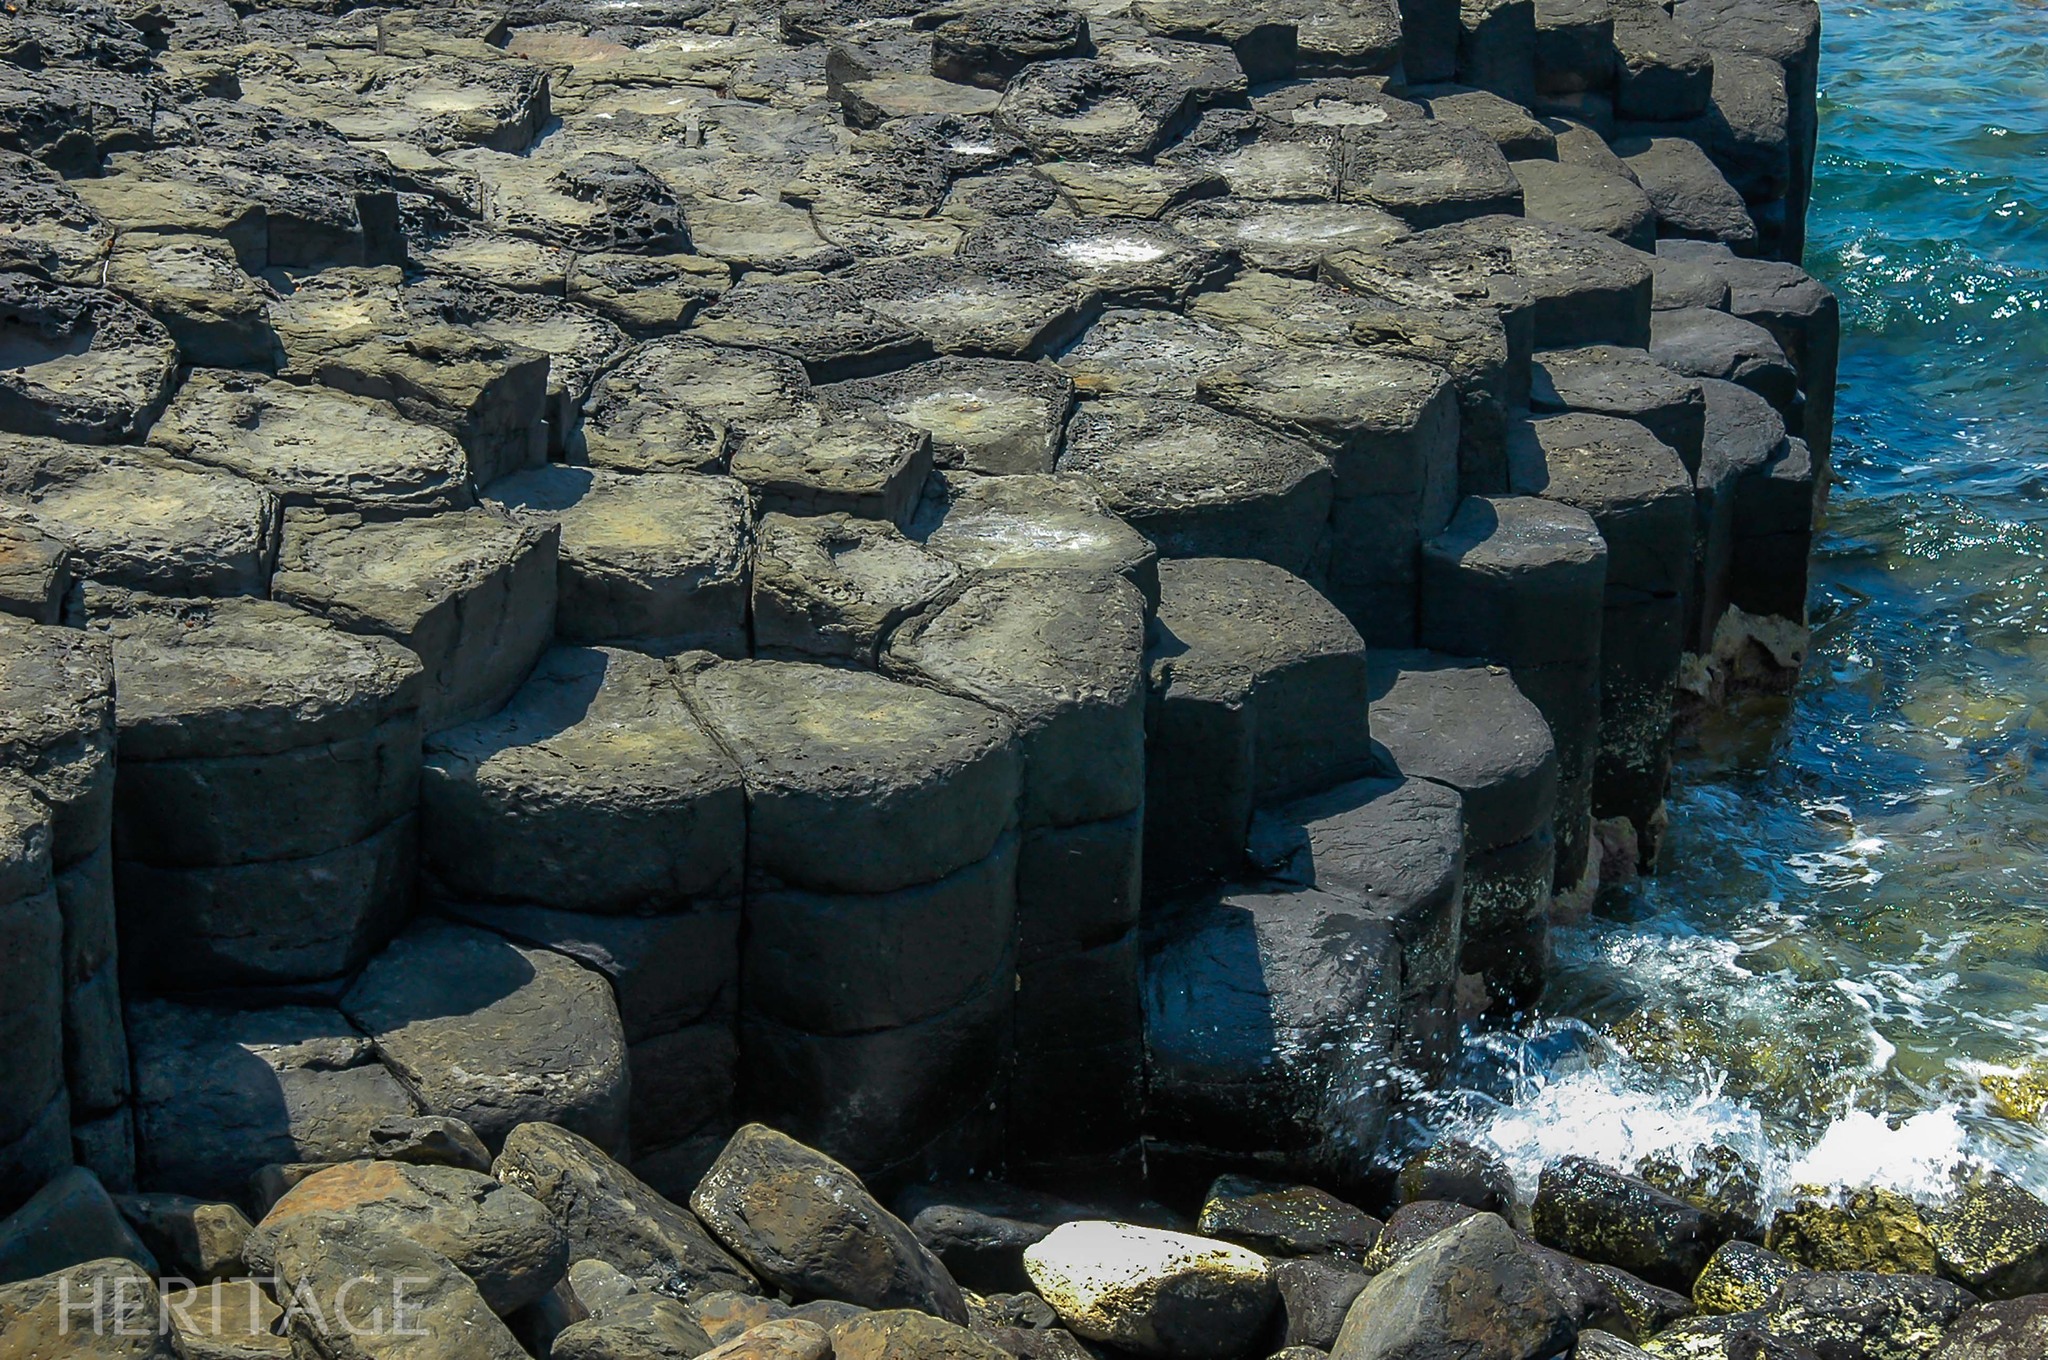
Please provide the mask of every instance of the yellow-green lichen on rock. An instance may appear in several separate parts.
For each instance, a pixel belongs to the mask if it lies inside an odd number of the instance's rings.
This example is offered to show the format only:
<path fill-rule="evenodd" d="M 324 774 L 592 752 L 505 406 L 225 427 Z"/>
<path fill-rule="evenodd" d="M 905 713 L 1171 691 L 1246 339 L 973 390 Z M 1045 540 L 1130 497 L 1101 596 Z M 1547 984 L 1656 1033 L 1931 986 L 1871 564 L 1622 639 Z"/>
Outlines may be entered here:
<path fill-rule="evenodd" d="M 1766 1306 L 1784 1280 L 1798 1272 L 1799 1267 L 1784 1257 L 1751 1243 L 1737 1240 L 1725 1243 L 1715 1252 L 1697 1278 L 1692 1289 L 1692 1302 L 1701 1313 L 1719 1315 L 1741 1313 Z"/>
<path fill-rule="evenodd" d="M 1813 1187 L 1802 1187 L 1793 1207 L 1779 1210 L 1770 1226 L 1765 1245 L 1796 1264 L 1823 1271 L 1865 1270 L 1886 1273 L 1934 1274 L 1937 1266 L 1936 1249 L 1920 1210 L 1904 1196 L 1886 1189 L 1862 1189 L 1844 1197 Z"/>

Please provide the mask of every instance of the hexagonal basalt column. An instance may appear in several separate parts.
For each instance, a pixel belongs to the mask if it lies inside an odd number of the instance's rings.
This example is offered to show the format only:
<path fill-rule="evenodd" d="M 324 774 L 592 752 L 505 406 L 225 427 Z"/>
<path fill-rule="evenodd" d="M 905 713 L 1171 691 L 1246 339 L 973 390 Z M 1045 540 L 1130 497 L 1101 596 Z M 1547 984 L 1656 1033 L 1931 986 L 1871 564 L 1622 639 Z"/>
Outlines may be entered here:
<path fill-rule="evenodd" d="M 1422 651 L 1383 651 L 1372 655 L 1373 739 L 1397 773 L 1449 786 L 1461 796 L 1463 821 L 1462 929 L 1459 969 L 1484 979 L 1495 1002 L 1510 1008 L 1532 1001 L 1541 984 L 1547 912 L 1554 872 L 1557 763 L 1553 738 L 1542 713 L 1521 693 L 1504 667 Z"/>
<path fill-rule="evenodd" d="M 1023 778 L 1017 908 L 1016 1060 L 1011 1079 L 1012 1156 L 1055 1161 L 1123 1150 L 1134 1145 L 1141 1069 L 1136 929 L 1139 808 L 1144 792 L 1144 599 L 1117 576 L 1053 570 L 1021 570 L 985 574 L 937 612 L 911 622 L 891 641 L 885 664 L 1003 712 L 1016 723 Z"/>
<path fill-rule="evenodd" d="M 421 669 L 414 654 L 386 638 L 347 634 L 299 608 L 256 600 L 180 602 L 136 598 L 97 624 L 111 636 L 119 683 L 120 773 L 116 786 L 116 876 L 126 974 L 142 989 L 177 991 L 334 978 L 359 965 L 401 922 L 411 902 L 419 770 Z"/>
<path fill-rule="evenodd" d="M 1510 433 L 1511 489 L 1578 507 L 1590 514 L 1607 545 L 1608 565 L 1601 644 L 1600 740 L 1593 781 L 1593 811 L 1599 817 L 1624 817 L 1635 827 L 1642 862 L 1654 864 L 1663 821 L 1660 813 L 1670 768 L 1672 706 L 1683 650 L 1684 595 L 1691 585 L 1692 483 L 1677 453 L 1638 423 L 1607 416 L 1569 413 L 1520 422 Z"/>
<path fill-rule="evenodd" d="M 1576 886 L 1586 871 L 1591 833 L 1591 789 L 1600 725 L 1600 650 L 1608 552 L 1591 517 L 1577 508 L 1529 497 L 1472 497 L 1465 502 L 1445 533 L 1424 546 L 1422 640 L 1435 650 L 1493 660 L 1510 668 L 1517 685 L 1545 715 L 1557 748 L 1559 781 L 1555 883 L 1562 889 Z"/>
<path fill-rule="evenodd" d="M 127 1107 L 130 1085 L 128 1054 L 120 1012 L 111 839 L 115 786 L 115 660 L 106 639 L 68 628 L 40 627 L 0 619 L 0 782 L 11 781 L 49 810 L 44 847 L 62 925 L 60 971 L 63 1081 L 69 1092 L 72 1152 L 113 1186 L 132 1181 L 134 1152 Z M 64 1112 L 49 1117 L 55 1147 L 64 1148 Z M 23 985 L 35 978 L 35 967 L 24 962 Z"/>
<path fill-rule="evenodd" d="M 741 1061 L 743 1103 L 747 1111 L 868 1170 L 983 1162 L 1000 1128 L 994 1110 L 1007 1057 L 1015 980 L 1015 835 L 1022 770 L 1016 728 L 1009 718 L 970 700 L 852 670 L 769 661 L 712 664 L 687 678 L 689 699 L 739 766 L 747 797 L 748 930 L 742 960 Z"/>
<path fill-rule="evenodd" d="M 1147 899 L 1238 870 L 1253 807 L 1297 797 L 1366 772 L 1371 762 L 1367 712 L 1365 646 L 1343 614 L 1305 582 L 1259 560 L 1205 558 L 1162 562 L 1160 606 L 1148 640 L 1151 716 L 1148 725 L 1145 859 Z"/>

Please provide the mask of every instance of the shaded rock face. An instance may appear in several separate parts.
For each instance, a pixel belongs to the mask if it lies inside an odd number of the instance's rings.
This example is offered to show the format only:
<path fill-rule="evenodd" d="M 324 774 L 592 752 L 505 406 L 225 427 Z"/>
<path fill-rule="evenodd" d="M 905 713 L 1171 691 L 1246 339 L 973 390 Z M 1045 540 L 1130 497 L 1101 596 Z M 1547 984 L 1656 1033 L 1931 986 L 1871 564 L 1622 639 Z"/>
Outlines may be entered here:
<path fill-rule="evenodd" d="M 1503 1219 L 1482 1212 L 1440 1233 L 1371 1281 L 1352 1304 L 1330 1354 L 1347 1360 L 1456 1354 L 1513 1360 L 1536 1360 L 1569 1346 L 1577 1332 L 1572 1302 L 1534 1258 L 1527 1254 Z"/>
<path fill-rule="evenodd" d="M 1803 626 L 1806 555 L 1826 478 L 1838 309 L 1795 265 L 1812 164 L 1817 24 L 1791 0 L 1640 4 L 1315 0 L 1273 14 L 1226 2 L 667 4 L 396 8 L 33 2 L 0 28 L 0 939 L 1 1213 L 77 1160 L 108 1188 L 263 1212 L 337 1162 L 483 1172 L 541 1126 L 585 1141 L 525 1150 L 533 1183 L 634 1224 L 631 1275 L 665 1297 L 769 1286 L 970 1322 L 909 1235 L 853 1196 L 878 1264 L 802 1260 L 796 1227 L 744 1248 L 679 1208 L 745 1121 L 766 1120 L 884 1193 L 933 1176 L 1153 1171 L 1195 1196 L 1224 1172 L 1254 1172 L 1282 1189 L 1217 1195 L 1212 1230 L 1284 1260 L 1357 1262 L 1376 1243 L 1354 1200 L 1403 1093 L 1442 1071 L 1461 1020 L 1523 1006 L 1543 985 L 1552 895 L 1590 888 L 1595 817 L 1654 861 L 1674 676 L 1732 609 Z M 1796 1211 L 1780 1245 L 1808 1266 L 1937 1269 L 1991 1295 L 2036 1287 L 2032 1211 L 1985 1189 L 1978 1210 L 1838 1252 Z M 557 1283 L 522 1307 L 613 1336 L 697 1338 L 651 1303 L 636 1321 L 575 1318 Z M 1349 1271 L 1303 1267 L 1296 1343 L 1326 1345 Z M 1660 1238 L 1588 1254 L 1677 1286 L 1696 1253 Z M 1507 1203 L 1485 1168 L 1427 1166 L 1402 1194 Z M 438 1298 L 451 1327 L 521 1292 L 478 1267 Z M 1073 1333 L 1004 1316 L 1000 1345 L 1072 1360 Z M 962 1338 L 891 1323 L 858 1347 L 953 1351 Z M 945 1230 L 1022 1251 L 1012 1227 L 978 1222 Z"/>
<path fill-rule="evenodd" d="M 811 1149 L 759 1125 L 749 1125 L 734 1136 L 692 1196 L 692 1207 L 713 1232 L 768 1282 L 802 1296 L 837 1299 L 871 1308 L 907 1307 L 964 1324 L 968 1314 L 957 1284 L 904 1223 L 873 1200 L 854 1174 Z"/>

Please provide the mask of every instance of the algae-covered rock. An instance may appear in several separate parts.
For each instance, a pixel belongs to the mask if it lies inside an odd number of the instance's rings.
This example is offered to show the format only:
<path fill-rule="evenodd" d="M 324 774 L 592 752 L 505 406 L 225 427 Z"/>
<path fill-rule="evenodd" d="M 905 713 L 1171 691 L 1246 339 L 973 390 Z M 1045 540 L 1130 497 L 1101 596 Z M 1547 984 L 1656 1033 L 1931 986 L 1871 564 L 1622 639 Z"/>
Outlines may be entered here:
<path fill-rule="evenodd" d="M 1798 1266 L 1773 1252 L 1749 1242 L 1731 1240 L 1717 1250 L 1695 1280 L 1692 1291 L 1693 1304 L 1703 1313 L 1734 1314 L 1765 1306 L 1784 1282 L 1800 1272 Z"/>
<path fill-rule="evenodd" d="M 1938 1258 L 1928 1225 L 1918 1208 L 1904 1196 L 1890 1190 L 1868 1189 L 1829 1199 L 1817 1191 L 1803 1194 L 1791 1207 L 1778 1210 L 1765 1237 L 1765 1246 L 1807 1269 L 1831 1271 L 1854 1270 L 1931 1275 L 1937 1270 Z"/>
<path fill-rule="evenodd" d="M 1626 1176 L 1583 1158 L 1570 1157 L 1544 1170 L 1533 1210 L 1534 1232 L 1538 1239 L 1584 1258 L 1638 1273 L 1651 1282 L 1689 1288 L 1715 1245 L 1715 1225 L 1706 1213 L 1634 1177 Z"/>
<path fill-rule="evenodd" d="M 1763 1328 L 1769 1335 L 1802 1343 L 1824 1360 L 1921 1360 L 1938 1344 L 1948 1327 L 1978 1299 L 1963 1288 L 1922 1275 L 1850 1271 L 1801 1274 L 1783 1283 L 1767 1310 Z"/>
<path fill-rule="evenodd" d="M 1221 1177 L 1211 1186 L 1197 1226 L 1203 1234 L 1237 1243 L 1275 1258 L 1335 1256 L 1361 1261 L 1378 1239 L 1381 1224 L 1371 1216 L 1323 1190 L 1311 1186 L 1287 1185 L 1233 1175 Z"/>
<path fill-rule="evenodd" d="M 1764 1204 L 1760 1172 L 1736 1151 L 1724 1145 L 1696 1147 L 1686 1159 L 1663 1153 L 1638 1159 L 1634 1174 L 1652 1185 L 1717 1217 L 1721 1234 L 1732 1237 L 1753 1236 L 1759 1225 Z"/>
<path fill-rule="evenodd" d="M 1998 1172 L 1984 1172 L 1970 1179 L 1955 1201 L 1923 1215 L 1942 1275 L 1988 1298 L 2003 1299 L 2048 1291 L 2048 1204 Z"/>

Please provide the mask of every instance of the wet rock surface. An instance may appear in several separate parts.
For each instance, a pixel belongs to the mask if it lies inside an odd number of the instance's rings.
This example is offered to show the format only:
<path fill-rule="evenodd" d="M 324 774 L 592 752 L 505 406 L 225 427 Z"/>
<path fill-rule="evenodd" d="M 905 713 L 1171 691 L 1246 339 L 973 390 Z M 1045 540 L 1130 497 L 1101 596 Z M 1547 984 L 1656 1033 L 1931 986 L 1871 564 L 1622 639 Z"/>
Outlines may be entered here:
<path fill-rule="evenodd" d="M 1733 609 L 1804 625 L 1805 562 L 1826 477 L 1838 316 L 1796 259 L 1812 158 L 1814 26 L 1768 6 L 1317 0 L 1271 14 L 1228 3 L 530 6 L 420 10 L 32 2 L 9 11 L 0 56 L 0 1037 L 0 1214 L 56 1183 L 68 1246 L 0 1293 L 8 1334 L 41 1337 L 51 1279 L 114 1278 L 95 1177 L 193 1278 L 184 1355 L 641 1355 L 1078 1360 L 1097 1344 L 1209 1360 L 1309 1345 L 1339 1354 L 1553 1353 L 1582 1325 L 1649 1340 L 1685 1289 L 1769 1345 L 1828 1347 L 1825 1327 L 1883 1329 L 1817 1294 L 1787 1312 L 1792 1276 L 1719 1245 L 1730 1220 L 1646 1182 L 1555 1219 L 1565 1172 L 1545 1174 L 1536 1230 L 1578 1262 L 1419 1205 L 1511 1206 L 1489 1167 L 1417 1163 L 1398 1232 L 1372 1161 L 1407 1096 L 1442 1070 L 1457 1023 L 1540 990 L 1553 895 L 1588 884 L 1592 818 L 1628 818 L 1653 863 L 1675 674 Z M 1909 1268 L 1997 1298 L 2040 1287 L 2038 1206 L 1998 1185 L 1913 1221 L 1789 1204 L 1770 1241 L 1805 1271 Z M 1094 1184 L 1147 1176 L 1177 1217 L 1095 1199 L 904 1224 L 868 1191 L 1001 1172 Z M 402 1345 L 235 1290 L 258 1267 L 315 1290 L 418 1272 L 427 1340 Z M 1445 1282 L 1470 1267 L 1501 1286 L 1475 1313 Z M 1202 1231 L 1162 1244 L 1124 1218 Z M 1953 1317 L 1917 1294 L 1884 1315 Z"/>

